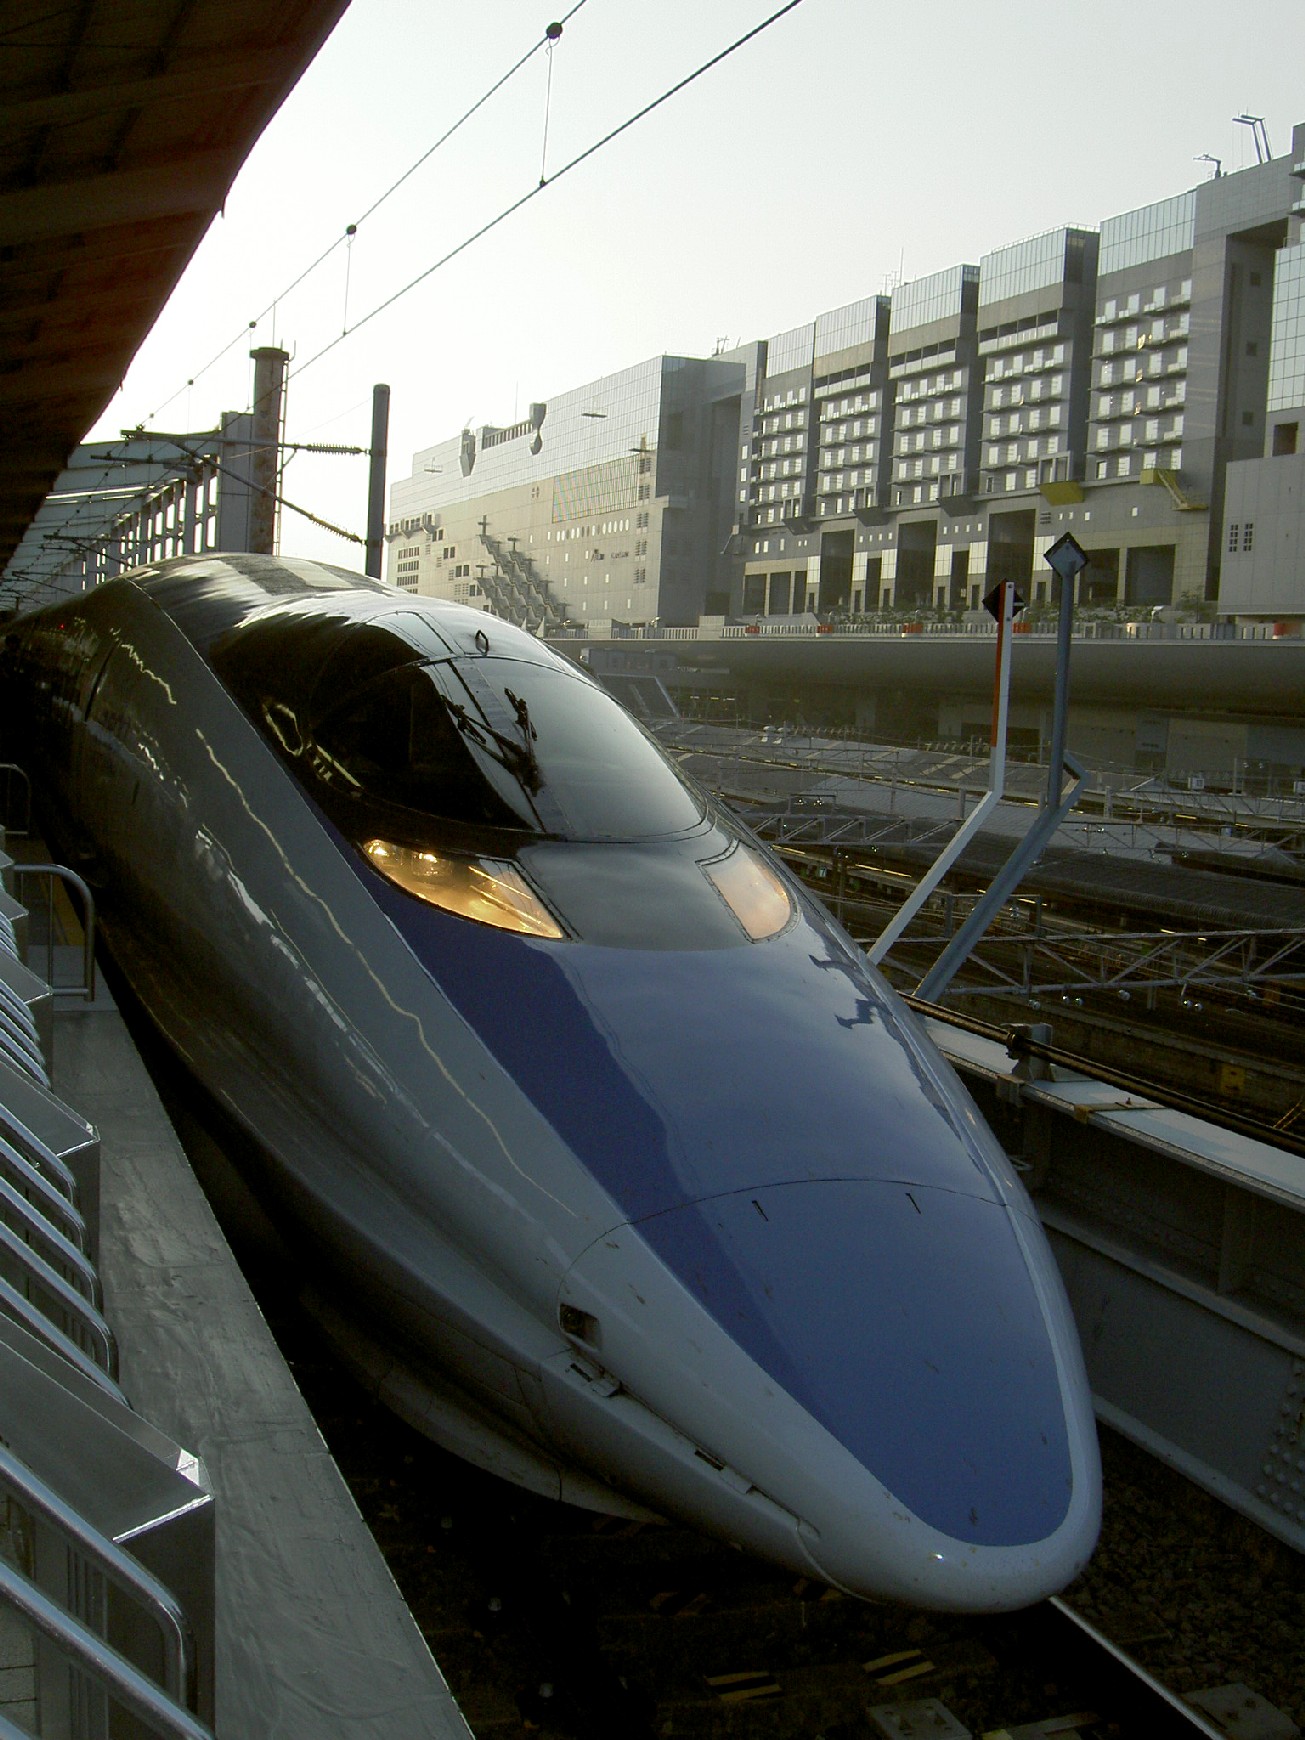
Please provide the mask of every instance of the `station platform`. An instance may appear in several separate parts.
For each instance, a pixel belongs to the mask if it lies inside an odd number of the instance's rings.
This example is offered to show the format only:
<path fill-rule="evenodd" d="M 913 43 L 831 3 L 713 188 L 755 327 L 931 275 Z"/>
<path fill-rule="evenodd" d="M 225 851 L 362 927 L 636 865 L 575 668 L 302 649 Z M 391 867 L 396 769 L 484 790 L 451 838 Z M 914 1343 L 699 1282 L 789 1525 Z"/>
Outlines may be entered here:
<path fill-rule="evenodd" d="M 311 1740 L 346 1734 L 353 1740 L 466 1740 L 471 1733 L 353 1502 L 210 1209 L 119 1012 L 103 987 L 91 1004 L 61 1006 L 55 1020 L 52 1084 L 56 1093 L 99 1130 L 101 1141 L 101 1265 L 107 1312 L 121 1347 L 121 1385 L 139 1414 L 201 1459 L 214 1502 L 216 1529 L 216 1729 L 218 1736 Z"/>

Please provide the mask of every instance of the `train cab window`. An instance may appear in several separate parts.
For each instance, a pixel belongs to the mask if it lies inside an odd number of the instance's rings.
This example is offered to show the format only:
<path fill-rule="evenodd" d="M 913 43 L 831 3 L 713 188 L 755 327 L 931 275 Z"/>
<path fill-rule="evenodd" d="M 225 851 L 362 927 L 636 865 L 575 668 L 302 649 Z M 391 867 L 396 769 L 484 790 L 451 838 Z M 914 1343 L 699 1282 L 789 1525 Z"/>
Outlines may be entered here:
<path fill-rule="evenodd" d="M 429 667 L 411 664 L 382 673 L 311 726 L 308 764 L 316 778 L 345 797 L 364 799 L 462 823 L 514 828 L 530 825 L 529 792 L 523 787 L 512 802 L 513 780 L 492 781 L 478 765 L 472 748 L 477 739 L 508 757 L 472 719 L 458 720 L 432 681 Z"/>
<path fill-rule="evenodd" d="M 316 777 L 340 792 L 463 824 L 478 824 L 575 839 L 642 839 L 684 832 L 700 823 L 703 808 L 654 746 L 613 701 L 584 678 L 523 661 L 454 659 L 411 664 L 381 673 L 310 726 L 309 765 Z"/>
<path fill-rule="evenodd" d="M 215 668 L 250 717 L 340 827 L 352 836 L 363 830 L 398 832 L 411 841 L 429 838 L 431 818 L 461 830 L 490 829 L 569 840 L 647 840 L 687 833 L 703 821 L 706 804 L 627 714 L 589 679 L 549 660 L 470 653 L 415 612 L 391 612 L 365 623 L 293 607 L 240 628 L 211 653 Z"/>
<path fill-rule="evenodd" d="M 491 659 L 457 666 L 480 681 L 510 718 L 526 723 L 539 782 L 539 795 L 559 811 L 558 832 L 572 840 L 649 839 L 684 833 L 700 824 L 706 806 L 653 743 L 615 701 L 586 677 L 543 664 Z"/>

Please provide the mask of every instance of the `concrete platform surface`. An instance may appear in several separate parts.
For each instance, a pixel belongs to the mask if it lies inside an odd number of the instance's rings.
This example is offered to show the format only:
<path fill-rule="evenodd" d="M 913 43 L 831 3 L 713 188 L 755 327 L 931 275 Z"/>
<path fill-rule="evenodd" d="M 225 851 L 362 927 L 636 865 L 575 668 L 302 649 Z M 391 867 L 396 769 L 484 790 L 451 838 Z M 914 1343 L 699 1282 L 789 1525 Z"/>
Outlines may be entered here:
<path fill-rule="evenodd" d="M 120 1341 L 123 1387 L 136 1408 L 181 1445 L 201 1456 L 215 1497 L 217 1536 L 216 1696 L 218 1740 L 466 1740 L 470 1733 L 314 1423 L 201 1191 L 118 1012 L 104 1002 L 59 1012 L 55 1037 L 54 1090 L 98 1128 L 102 1142 L 101 1259 L 107 1313 Z"/>

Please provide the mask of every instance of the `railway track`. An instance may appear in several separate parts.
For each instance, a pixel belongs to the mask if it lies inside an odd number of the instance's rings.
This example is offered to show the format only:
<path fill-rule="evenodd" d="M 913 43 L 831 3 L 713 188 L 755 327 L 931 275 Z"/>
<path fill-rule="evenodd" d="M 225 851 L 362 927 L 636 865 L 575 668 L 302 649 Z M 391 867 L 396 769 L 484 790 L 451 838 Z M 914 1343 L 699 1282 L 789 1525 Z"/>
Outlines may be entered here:
<path fill-rule="evenodd" d="M 1078 1053 L 1085 1071 L 1097 1066 L 1135 1068 L 1139 1034 L 1145 1035 L 1148 1075 L 1158 1088 L 1182 1092 L 1259 1125 L 1264 1140 L 1275 1140 L 1275 1129 L 1296 1126 L 1305 1098 L 1305 1075 L 1296 1059 L 1302 993 L 1296 987 L 1268 988 L 1255 1003 L 1207 989 L 1189 996 L 1172 986 L 1148 999 L 1135 988 L 1126 1002 L 1114 991 L 1084 982 L 1076 996 L 1042 993 L 1035 982 L 1029 995 L 1003 994 L 992 976 L 967 964 L 959 971 L 953 990 L 965 990 L 953 1004 L 966 1014 L 1003 1026 L 1022 1020 L 1052 1021 L 1060 1049 Z M 882 969 L 898 991 L 908 995 L 935 959 L 947 934 L 944 914 L 925 911 L 915 930 L 897 944 Z M 864 896 L 836 903 L 841 923 L 862 943 L 872 942 L 897 909 L 893 901 Z M 1062 957 L 1075 951 L 1083 955 L 1100 946 L 1099 940 L 1081 938 L 1072 922 L 1057 919 L 1050 935 Z M 1003 946 L 1015 951 L 1029 947 L 1027 933 L 1006 931 L 1000 914 L 984 943 L 985 958 L 999 959 Z M 813 874 L 809 854 L 790 862 L 817 896 L 831 904 L 828 886 Z M 1008 978 L 1017 987 L 1021 970 L 1018 953 L 1011 953 Z"/>

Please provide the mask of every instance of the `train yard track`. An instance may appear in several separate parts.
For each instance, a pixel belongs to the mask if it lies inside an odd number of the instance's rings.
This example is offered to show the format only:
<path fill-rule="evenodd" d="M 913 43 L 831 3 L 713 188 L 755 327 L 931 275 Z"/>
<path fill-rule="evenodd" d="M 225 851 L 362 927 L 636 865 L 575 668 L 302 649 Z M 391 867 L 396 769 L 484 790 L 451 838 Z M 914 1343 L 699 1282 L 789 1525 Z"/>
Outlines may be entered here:
<path fill-rule="evenodd" d="M 1030 938 L 1026 920 L 1000 915 L 974 958 L 963 966 L 946 997 L 951 1006 L 1001 1027 L 1028 1020 L 1051 1022 L 1059 1049 L 1077 1054 L 1085 1071 L 1099 1065 L 1135 1068 L 1140 1036 L 1146 1046 L 1146 1075 L 1158 1087 L 1184 1092 L 1257 1125 L 1266 1140 L 1273 1140 L 1275 1130 L 1298 1128 L 1305 1113 L 1305 1077 L 1297 1037 L 1305 1000 L 1305 986 L 1269 984 L 1251 997 L 1239 990 L 1189 986 L 1181 980 L 1156 986 L 1137 980 L 1123 997 L 1115 986 L 1093 982 L 1087 967 L 1120 942 L 1109 934 L 1092 933 L 1070 916 L 1040 918 L 1043 935 Z M 817 896 L 830 904 L 852 936 L 868 945 L 897 910 L 896 876 L 890 876 L 883 893 L 871 892 L 869 874 L 855 896 L 833 901 L 821 858 L 807 849 L 785 855 Z M 955 920 L 943 891 L 883 962 L 882 971 L 899 992 L 909 993 L 933 963 Z M 1063 969 L 1070 960 L 1082 966 L 1079 982 L 1063 982 Z M 1043 970 L 1028 972 L 1031 951 L 1043 947 Z"/>

